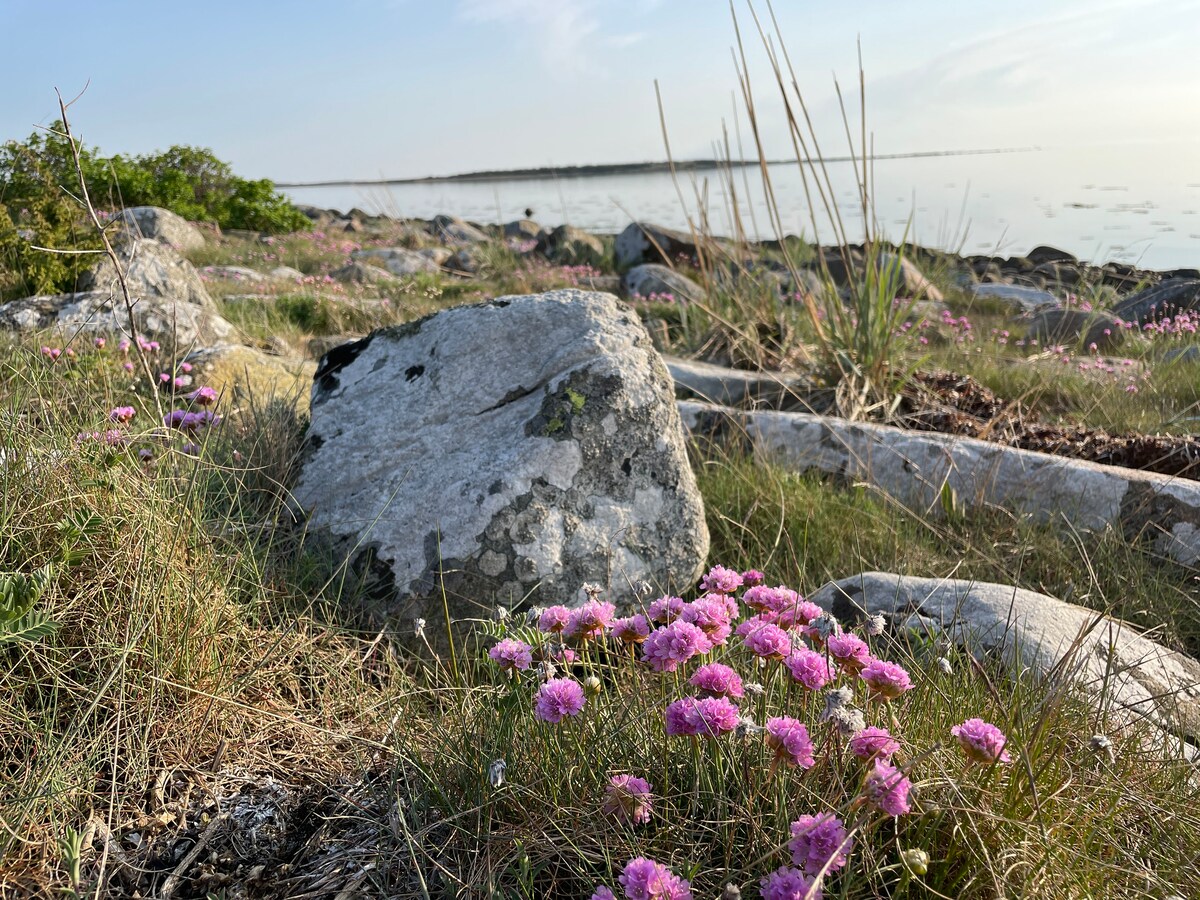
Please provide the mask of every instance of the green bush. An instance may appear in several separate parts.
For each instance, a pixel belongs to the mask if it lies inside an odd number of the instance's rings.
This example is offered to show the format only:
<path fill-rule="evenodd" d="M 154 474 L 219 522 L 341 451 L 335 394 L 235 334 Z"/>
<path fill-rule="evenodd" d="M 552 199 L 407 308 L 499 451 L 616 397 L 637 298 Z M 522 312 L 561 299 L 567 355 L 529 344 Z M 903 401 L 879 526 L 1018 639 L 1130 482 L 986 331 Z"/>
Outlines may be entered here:
<path fill-rule="evenodd" d="M 72 149 L 60 126 L 34 133 L 24 141 L 9 141 L 0 146 L 0 299 L 72 290 L 77 276 L 95 262 L 91 254 L 52 254 L 35 247 L 65 250 L 94 250 L 102 246 L 78 198 L 79 183 Z M 108 158 L 81 146 L 80 162 L 93 203 L 99 208 L 154 206 L 166 208 L 190 220 L 212 222 L 221 227 L 278 233 L 309 229 L 311 222 L 265 179 L 249 180 L 234 175 L 230 166 L 205 148 L 174 146 L 165 151 L 134 157 L 119 155 Z"/>

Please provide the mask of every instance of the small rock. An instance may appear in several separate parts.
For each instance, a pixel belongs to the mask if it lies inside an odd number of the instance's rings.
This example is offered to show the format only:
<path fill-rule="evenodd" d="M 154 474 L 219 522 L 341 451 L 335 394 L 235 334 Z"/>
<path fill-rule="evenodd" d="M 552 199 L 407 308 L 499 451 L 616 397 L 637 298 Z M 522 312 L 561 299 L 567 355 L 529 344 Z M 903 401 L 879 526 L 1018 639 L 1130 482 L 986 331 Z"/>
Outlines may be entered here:
<path fill-rule="evenodd" d="M 696 302 L 704 297 L 703 288 L 689 278 L 664 265 L 656 264 L 643 264 L 630 269 L 622 278 L 622 288 L 629 297 L 648 299 L 653 295 L 672 295 L 677 302 Z"/>

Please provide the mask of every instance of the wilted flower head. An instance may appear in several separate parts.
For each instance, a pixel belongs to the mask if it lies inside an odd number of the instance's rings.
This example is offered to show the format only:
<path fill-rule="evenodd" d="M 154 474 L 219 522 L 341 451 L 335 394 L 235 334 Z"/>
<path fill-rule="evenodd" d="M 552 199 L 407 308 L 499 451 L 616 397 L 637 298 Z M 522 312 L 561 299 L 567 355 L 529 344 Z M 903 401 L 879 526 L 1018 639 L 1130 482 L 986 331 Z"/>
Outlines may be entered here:
<path fill-rule="evenodd" d="M 880 660 L 873 660 L 861 671 L 860 676 L 868 686 L 872 697 L 888 701 L 895 699 L 913 687 L 907 671 L 897 664 Z"/>
<path fill-rule="evenodd" d="M 567 606 L 556 605 L 548 607 L 541 612 L 538 623 L 539 630 L 546 633 L 561 633 L 566 626 L 572 612 Z"/>
<path fill-rule="evenodd" d="M 494 760 L 490 765 L 488 772 L 489 782 L 493 788 L 499 788 L 504 782 L 507 763 L 503 758 Z"/>
<path fill-rule="evenodd" d="M 873 771 L 869 774 L 864 785 L 863 796 L 869 806 L 891 816 L 904 815 L 912 810 L 909 795 L 911 789 L 911 782 L 901 770 L 882 760 L 876 760 Z"/>
<path fill-rule="evenodd" d="M 791 651 L 791 639 L 784 630 L 773 624 L 765 624 L 747 634 L 744 640 L 745 645 L 752 653 L 764 659 L 784 659 Z"/>
<path fill-rule="evenodd" d="M 787 867 L 782 867 L 760 880 L 760 893 L 762 900 L 822 900 L 823 892 L 819 879 L 812 878 L 799 869 Z"/>
<path fill-rule="evenodd" d="M 542 684 L 537 694 L 535 709 L 536 715 L 545 722 L 556 724 L 568 716 L 577 716 L 583 709 L 585 702 L 584 693 L 580 683 L 568 678 L 555 678 Z"/>
<path fill-rule="evenodd" d="M 510 612 L 508 608 L 502 605 L 497 605 L 495 614 L 497 621 L 502 622 L 507 621 L 510 614 Z"/>
<path fill-rule="evenodd" d="M 669 624 L 653 631 L 642 645 L 644 657 L 654 671 L 671 672 L 696 655 L 707 653 L 712 647 L 711 641 L 697 625 L 677 619 Z"/>
<path fill-rule="evenodd" d="M 869 616 L 864 624 L 864 630 L 867 635 L 872 636 L 877 636 L 882 634 L 886 627 L 886 621 L 884 616 L 878 612 Z"/>
<path fill-rule="evenodd" d="M 768 719 L 766 724 L 767 744 L 775 751 L 776 757 L 791 766 L 808 769 L 814 764 L 813 747 L 806 726 L 796 719 L 784 716 Z"/>
<path fill-rule="evenodd" d="M 862 729 L 851 738 L 850 749 L 855 756 L 865 761 L 869 761 L 876 758 L 889 759 L 899 750 L 900 744 L 892 737 L 887 729 L 872 726 Z"/>
<path fill-rule="evenodd" d="M 717 565 L 712 568 L 703 578 L 700 586 L 703 591 L 726 594 L 732 593 L 742 586 L 743 580 L 742 575 L 736 571 Z"/>
<path fill-rule="evenodd" d="M 513 638 L 505 638 L 489 649 L 488 656 L 503 670 L 511 672 L 521 670 L 526 670 L 532 666 L 532 648 L 523 642 Z"/>
<path fill-rule="evenodd" d="M 419 638 L 423 638 L 425 636 L 426 620 L 420 617 L 414 618 L 414 635 Z"/>
<path fill-rule="evenodd" d="M 790 829 L 792 837 L 787 844 L 794 863 L 810 875 L 826 874 L 837 870 L 847 865 L 847 858 L 853 846 L 853 840 L 848 838 L 843 822 L 831 813 L 822 813 L 817 815 L 805 815 L 791 823 Z"/>
<path fill-rule="evenodd" d="M 945 657 L 939 657 L 937 663 L 939 670 L 946 675 L 951 675 L 953 672 L 953 668 L 949 659 Z"/>
<path fill-rule="evenodd" d="M 871 660 L 869 647 L 861 638 L 851 633 L 841 633 L 839 634 L 830 634 L 826 640 L 826 646 L 830 655 L 838 664 L 841 669 L 853 675 L 861 671 Z"/>
<path fill-rule="evenodd" d="M 624 890 L 628 900 L 692 900 L 689 882 L 672 874 L 669 868 L 644 857 L 638 857 L 631 860 L 625 867 L 618 879 Z"/>
<path fill-rule="evenodd" d="M 668 624 L 678 618 L 686 602 L 680 597 L 668 596 L 663 596 L 651 602 L 647 610 L 647 614 L 651 621 L 661 624 Z"/>
<path fill-rule="evenodd" d="M 834 671 L 829 662 L 823 654 L 803 647 L 792 650 L 791 654 L 783 660 L 794 680 L 802 684 L 807 690 L 816 691 L 826 686 L 834 677 Z"/>
<path fill-rule="evenodd" d="M 650 784 L 644 779 L 626 774 L 618 774 L 611 777 L 602 806 L 602 811 L 625 823 L 642 824 L 650 821 L 653 799 Z"/>
<path fill-rule="evenodd" d="M 1102 733 L 1098 733 L 1093 735 L 1089 741 L 1089 747 L 1093 752 L 1098 754 L 1102 753 L 1106 755 L 1110 761 L 1115 761 L 1116 755 L 1115 747 L 1111 739 Z"/>
<path fill-rule="evenodd" d="M 604 592 L 604 587 L 598 584 L 585 582 L 581 587 L 582 592 L 590 599 L 593 600 L 599 596 Z"/>
<path fill-rule="evenodd" d="M 626 644 L 639 644 L 645 641 L 650 632 L 649 624 L 645 616 L 639 613 L 631 616 L 614 620 L 611 625 L 611 633 L 614 638 Z"/>
<path fill-rule="evenodd" d="M 958 739 L 959 743 L 970 760 L 983 763 L 1007 763 L 1011 761 L 1010 755 L 1004 748 L 1008 740 L 999 728 L 979 718 L 971 718 L 951 728 L 951 734 Z"/>
<path fill-rule="evenodd" d="M 740 676 L 729 666 L 718 663 L 709 663 L 699 667 L 689 680 L 689 684 L 696 688 L 702 696 L 725 696 L 733 698 L 742 698 L 745 692 Z"/>
<path fill-rule="evenodd" d="M 840 626 L 835 617 L 829 613 L 824 613 L 810 621 L 805 632 L 817 647 L 822 646 L 829 637 L 840 632 Z"/>

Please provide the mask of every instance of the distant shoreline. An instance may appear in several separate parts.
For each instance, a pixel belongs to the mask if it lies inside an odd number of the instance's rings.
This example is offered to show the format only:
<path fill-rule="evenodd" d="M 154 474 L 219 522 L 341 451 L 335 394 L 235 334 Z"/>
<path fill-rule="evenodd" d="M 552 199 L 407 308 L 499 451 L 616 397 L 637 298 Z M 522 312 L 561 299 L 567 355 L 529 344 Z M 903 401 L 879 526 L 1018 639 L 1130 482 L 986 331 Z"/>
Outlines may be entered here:
<path fill-rule="evenodd" d="M 664 161 L 566 166 L 554 166 L 507 170 L 488 170 L 450 175 L 389 179 L 347 179 L 301 182 L 273 182 L 277 188 L 302 188 L 360 186 L 382 186 L 431 183 L 527 180 L 554 178 L 583 178 L 620 175 L 655 174 L 677 172 L 711 171 L 730 165 L 737 167 L 757 167 L 758 161 L 734 161 L 730 163 L 712 159 L 697 159 L 672 162 Z M 1041 147 L 1008 148 L 926 151 L 874 155 L 873 161 L 887 160 L 1037 152 Z M 840 163 L 858 161 L 853 156 L 824 157 L 824 163 Z M 795 159 L 768 160 L 768 165 L 795 164 Z"/>

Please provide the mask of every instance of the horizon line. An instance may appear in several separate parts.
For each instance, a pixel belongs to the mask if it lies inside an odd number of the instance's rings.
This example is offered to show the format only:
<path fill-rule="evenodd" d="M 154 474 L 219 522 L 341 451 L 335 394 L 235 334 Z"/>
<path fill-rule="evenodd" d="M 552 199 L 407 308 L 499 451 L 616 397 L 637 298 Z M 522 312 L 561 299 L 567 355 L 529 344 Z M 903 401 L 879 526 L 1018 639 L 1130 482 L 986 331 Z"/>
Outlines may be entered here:
<path fill-rule="evenodd" d="M 381 186 L 459 181 L 492 181 L 566 177 L 598 177 L 611 175 L 718 169 L 724 167 L 747 167 L 761 165 L 759 160 L 694 159 L 674 162 L 669 160 L 626 163 L 594 164 L 518 168 L 509 170 L 483 170 L 465 173 L 404 178 L 342 179 L 307 181 L 273 182 L 277 188 L 300 188 L 346 186 Z M 1026 147 L 923 151 L 873 155 L 866 158 L 872 161 L 957 156 L 1037 152 L 1043 149 L 1039 146 Z M 767 165 L 845 163 L 862 161 L 862 157 L 852 156 L 765 160 Z"/>

